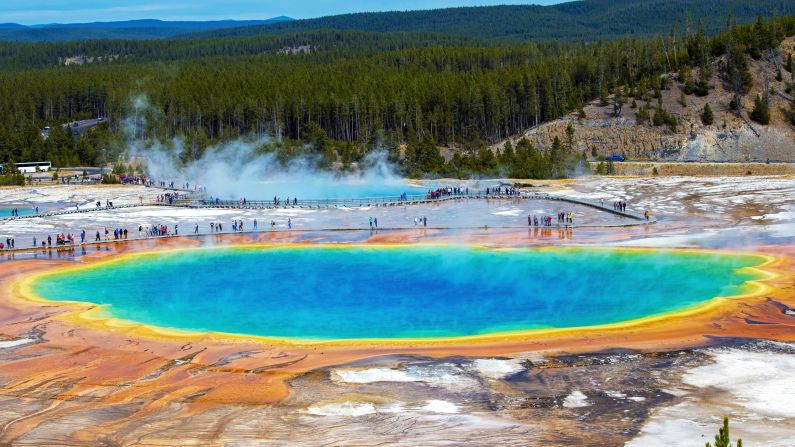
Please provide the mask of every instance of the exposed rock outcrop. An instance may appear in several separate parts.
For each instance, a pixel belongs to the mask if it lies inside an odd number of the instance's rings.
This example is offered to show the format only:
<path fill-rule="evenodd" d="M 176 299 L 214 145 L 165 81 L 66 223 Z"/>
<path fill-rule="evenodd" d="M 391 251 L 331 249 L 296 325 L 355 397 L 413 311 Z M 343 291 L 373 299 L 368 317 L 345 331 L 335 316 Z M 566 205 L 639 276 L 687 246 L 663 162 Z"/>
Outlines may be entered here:
<path fill-rule="evenodd" d="M 574 130 L 573 149 L 586 153 L 592 160 L 604 155 L 619 154 L 628 159 L 670 161 L 795 161 L 795 127 L 792 116 L 795 111 L 791 84 L 795 83 L 795 74 L 782 69 L 779 62 L 787 59 L 787 54 L 795 53 L 795 38 L 790 37 L 783 42 L 778 52 L 778 63 L 773 56 L 756 61 L 749 59 L 749 65 L 754 78 L 754 87 L 743 98 L 743 108 L 738 113 L 728 108 L 733 92 L 720 76 L 720 60 L 715 61 L 714 73 L 709 82 L 709 92 L 707 96 L 686 95 L 682 104 L 683 86 L 674 73 L 669 76 L 672 82 L 669 88 L 662 91 L 662 107 L 677 119 L 676 129 L 665 126 L 654 126 L 647 122 L 638 122 L 637 111 L 645 105 L 650 106 L 652 116 L 658 100 L 652 98 L 648 103 L 630 98 L 616 117 L 612 104 L 602 105 L 595 102 L 584 107 L 585 118 L 579 120 L 576 113 L 536 127 L 512 139 L 514 143 L 523 137 L 528 138 L 537 148 L 549 148 L 556 136 L 566 142 L 566 130 L 569 125 Z M 769 100 L 771 120 L 769 125 L 760 125 L 749 120 L 756 95 L 767 96 Z M 714 114 L 714 124 L 704 125 L 701 120 L 701 112 L 708 103 Z M 775 79 L 778 68 L 782 70 L 782 80 Z M 491 147 L 501 151 L 504 141 Z"/>

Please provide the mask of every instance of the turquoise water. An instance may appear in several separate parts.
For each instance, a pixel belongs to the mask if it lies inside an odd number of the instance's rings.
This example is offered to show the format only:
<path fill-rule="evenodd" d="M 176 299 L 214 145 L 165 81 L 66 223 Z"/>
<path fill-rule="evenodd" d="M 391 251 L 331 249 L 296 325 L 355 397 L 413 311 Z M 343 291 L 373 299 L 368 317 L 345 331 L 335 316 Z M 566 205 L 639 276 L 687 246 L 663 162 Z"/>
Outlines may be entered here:
<path fill-rule="evenodd" d="M 73 272 L 66 272 L 40 277 L 33 285 L 33 291 L 50 300 L 87 301 L 107 305 L 111 315 L 162 327 L 268 336 L 330 339 L 458 336 L 519 329 L 584 326 L 617 322 L 688 307 L 717 296 L 737 294 L 753 274 L 736 269 L 761 264 L 760 257 L 695 253 L 588 249 L 494 250 L 471 247 L 402 246 L 398 247 L 304 247 L 222 248 L 145 254 Z"/>
<path fill-rule="evenodd" d="M 0 208 L 0 218 L 12 217 L 12 210 L 17 209 L 20 216 L 24 216 L 31 215 L 35 213 L 35 209 L 29 205 L 2 205 Z"/>
<path fill-rule="evenodd" d="M 336 184 L 330 187 L 320 188 L 310 191 L 306 197 L 308 199 L 328 199 L 351 198 L 395 197 L 399 196 L 402 194 L 413 195 L 426 193 L 430 188 L 416 186 L 405 184 L 397 184 L 393 185 L 387 184 L 357 185 Z"/>
<path fill-rule="evenodd" d="M 386 197 L 397 197 L 404 193 L 408 195 L 423 194 L 436 187 L 414 185 L 402 181 L 348 181 L 344 180 L 336 181 L 330 180 L 326 177 L 321 176 L 317 178 L 280 178 L 275 180 L 260 182 L 257 187 L 257 198 L 264 201 L 275 196 L 284 199 L 289 196 L 307 200 L 322 199 L 363 198 Z"/>

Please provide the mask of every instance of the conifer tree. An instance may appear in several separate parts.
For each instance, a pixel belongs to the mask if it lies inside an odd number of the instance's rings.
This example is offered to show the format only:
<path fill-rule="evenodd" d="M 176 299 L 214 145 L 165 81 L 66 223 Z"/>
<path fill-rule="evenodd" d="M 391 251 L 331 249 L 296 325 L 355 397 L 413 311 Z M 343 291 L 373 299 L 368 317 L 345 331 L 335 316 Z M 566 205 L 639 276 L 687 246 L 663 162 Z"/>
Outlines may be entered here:
<path fill-rule="evenodd" d="M 714 117 L 713 113 L 709 104 L 705 104 L 705 105 L 701 114 L 701 120 L 704 125 L 712 125 L 714 121 Z"/>
<path fill-rule="evenodd" d="M 751 119 L 756 122 L 763 125 L 768 125 L 770 121 L 770 115 L 769 108 L 768 104 L 764 101 L 760 95 L 757 95 L 755 100 L 754 107 L 750 115 Z"/>
<path fill-rule="evenodd" d="M 719 429 L 719 433 L 715 435 L 714 447 L 732 447 L 730 438 L 729 425 L 729 421 L 728 417 L 724 417 L 723 422 L 723 426 Z M 743 447 L 742 439 L 738 439 L 736 447 Z M 705 447 L 713 447 L 711 443 L 707 442 Z"/>

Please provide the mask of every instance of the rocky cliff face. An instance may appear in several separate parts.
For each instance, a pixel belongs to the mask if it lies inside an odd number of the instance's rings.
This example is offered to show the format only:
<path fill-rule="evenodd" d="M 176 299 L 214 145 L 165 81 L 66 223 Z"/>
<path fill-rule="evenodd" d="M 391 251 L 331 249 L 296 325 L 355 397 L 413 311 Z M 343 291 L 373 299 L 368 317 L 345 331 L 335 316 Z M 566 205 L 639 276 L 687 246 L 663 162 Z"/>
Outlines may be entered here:
<path fill-rule="evenodd" d="M 592 159 L 611 154 L 620 154 L 629 159 L 671 161 L 795 161 L 795 127 L 792 123 L 794 93 L 786 93 L 787 86 L 795 81 L 795 75 L 781 68 L 783 79 L 776 81 L 777 62 L 768 58 L 758 61 L 749 60 L 754 79 L 754 87 L 743 99 L 743 108 L 739 115 L 728 107 L 732 96 L 730 88 L 719 76 L 720 71 L 717 60 L 707 97 L 685 96 L 685 106 L 681 102 L 683 85 L 671 74 L 671 86 L 662 92 L 663 107 L 677 118 L 678 125 L 675 131 L 666 126 L 654 126 L 648 123 L 637 123 L 636 112 L 646 102 L 628 100 L 617 117 L 611 105 L 601 106 L 595 102 L 584 108 L 586 118 L 578 119 L 574 114 L 529 130 L 523 135 L 540 148 L 550 147 L 555 136 L 566 142 L 566 129 L 570 124 L 574 130 L 574 149 L 587 154 Z M 751 122 L 749 118 L 757 94 L 764 95 L 767 89 L 770 103 L 771 123 L 766 126 Z M 778 61 L 785 61 L 788 53 L 795 53 L 795 39 L 790 36 L 779 49 Z M 705 104 L 709 104 L 714 113 L 714 122 L 711 126 L 702 124 L 700 116 Z M 654 109 L 657 100 L 652 100 L 650 106 Z M 495 145 L 495 149 L 500 149 L 505 142 Z M 517 141 L 521 136 L 511 139 Z"/>
<path fill-rule="evenodd" d="M 566 129 L 571 124 L 575 133 L 573 148 L 579 152 L 586 152 L 591 159 L 602 155 L 619 154 L 629 159 L 676 161 L 747 161 L 758 160 L 795 161 L 795 132 L 785 127 L 767 126 L 760 128 L 743 124 L 732 127 L 692 125 L 692 130 L 675 132 L 662 128 L 636 124 L 634 119 L 614 119 L 582 120 L 566 119 L 554 121 L 528 131 L 525 135 L 537 147 L 543 148 L 550 147 L 555 137 L 565 141 Z"/>

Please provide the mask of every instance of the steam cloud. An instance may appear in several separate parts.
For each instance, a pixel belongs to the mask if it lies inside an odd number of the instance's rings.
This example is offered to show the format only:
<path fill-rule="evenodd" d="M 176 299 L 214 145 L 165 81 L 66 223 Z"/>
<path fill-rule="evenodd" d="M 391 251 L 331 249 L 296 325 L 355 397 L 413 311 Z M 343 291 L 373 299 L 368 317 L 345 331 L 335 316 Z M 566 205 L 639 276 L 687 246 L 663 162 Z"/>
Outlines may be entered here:
<path fill-rule="evenodd" d="M 241 138 L 208 148 L 199 159 L 183 164 L 177 156 L 184 150 L 184 143 L 179 137 L 165 143 L 156 139 L 146 138 L 146 119 L 156 118 L 158 113 L 149 103 L 145 96 L 139 95 L 132 99 L 132 113 L 122 124 L 129 156 L 145 160 L 147 175 L 154 180 L 174 181 L 176 185 L 187 184 L 204 186 L 211 195 L 225 199 L 235 199 L 244 197 L 250 200 L 268 200 L 276 196 L 283 199 L 289 196 L 310 199 L 361 196 L 363 187 L 374 195 L 397 195 L 403 192 L 411 193 L 411 186 L 398 174 L 383 150 L 369 153 L 356 172 L 344 174 L 320 170 L 312 157 L 299 157 L 283 165 L 273 153 L 258 153 L 257 148 L 270 141 L 270 137 L 252 138 Z"/>

